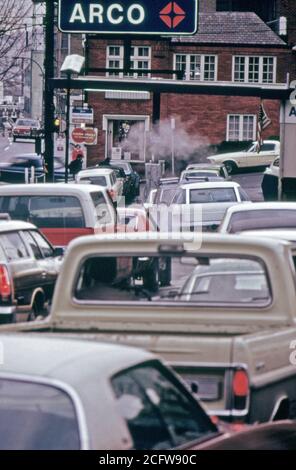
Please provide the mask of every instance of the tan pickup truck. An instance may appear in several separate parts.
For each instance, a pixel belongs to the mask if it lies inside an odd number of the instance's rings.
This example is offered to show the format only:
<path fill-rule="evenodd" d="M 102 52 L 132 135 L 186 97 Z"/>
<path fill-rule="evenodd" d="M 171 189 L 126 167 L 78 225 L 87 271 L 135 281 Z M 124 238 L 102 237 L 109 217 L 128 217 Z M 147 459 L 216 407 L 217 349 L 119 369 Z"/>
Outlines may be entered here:
<path fill-rule="evenodd" d="M 84 237 L 71 242 L 56 287 L 50 316 L 46 320 L 29 324 L 7 325 L 0 330 L 46 332 L 50 334 L 76 335 L 144 347 L 162 356 L 184 379 L 205 404 L 210 414 L 232 421 L 253 423 L 296 416 L 296 367 L 292 349 L 296 344 L 296 303 L 294 253 L 294 245 L 285 241 L 214 234 L 204 235 L 202 244 L 192 240 L 182 241 L 178 237 L 157 234 L 157 239 L 149 240 L 145 234 L 129 234 L 129 240 L 120 240 L 110 236 L 101 239 L 97 236 Z M 171 281 L 169 286 L 148 290 L 143 281 L 148 271 L 157 280 L 158 266 L 169 257 L 171 264 Z"/>

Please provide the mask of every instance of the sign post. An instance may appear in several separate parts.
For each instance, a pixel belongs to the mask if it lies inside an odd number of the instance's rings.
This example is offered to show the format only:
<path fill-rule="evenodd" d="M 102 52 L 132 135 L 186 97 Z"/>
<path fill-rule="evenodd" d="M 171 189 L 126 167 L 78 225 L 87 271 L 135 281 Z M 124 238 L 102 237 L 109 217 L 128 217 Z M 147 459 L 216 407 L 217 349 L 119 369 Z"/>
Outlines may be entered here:
<path fill-rule="evenodd" d="M 59 28 L 62 32 L 69 33 L 75 33 L 90 34 L 94 33 L 105 34 L 154 35 L 165 35 L 169 36 L 176 35 L 191 35 L 195 34 L 197 30 L 198 8 L 198 0 L 178 0 L 174 1 L 166 0 L 141 0 L 140 2 L 136 0 L 103 0 L 96 2 L 92 0 L 59 0 Z"/>

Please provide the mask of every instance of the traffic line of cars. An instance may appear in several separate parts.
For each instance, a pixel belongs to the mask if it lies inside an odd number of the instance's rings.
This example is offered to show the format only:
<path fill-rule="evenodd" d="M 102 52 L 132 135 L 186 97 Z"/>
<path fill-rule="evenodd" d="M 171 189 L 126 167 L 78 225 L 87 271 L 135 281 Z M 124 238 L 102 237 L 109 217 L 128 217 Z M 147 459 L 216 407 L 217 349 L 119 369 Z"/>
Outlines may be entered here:
<path fill-rule="evenodd" d="M 228 205 L 216 221 L 221 234 L 203 233 L 200 246 L 193 226 L 182 233 L 162 233 L 150 214 L 151 207 L 116 207 L 108 186 L 113 169 L 102 169 L 106 184 L 71 184 L 8 185 L 0 188 L 0 211 L 27 222 L 0 221 L 0 247 L 3 238 L 6 242 L 0 280 L 0 312 L 5 315 L 5 303 L 10 295 L 16 308 L 25 296 L 15 286 L 23 276 L 21 265 L 30 277 L 34 271 L 40 279 L 46 268 L 57 279 L 49 316 L 32 322 L 2 325 L 0 339 L 5 348 L 5 363 L 0 369 L 0 423 L 0 447 L 11 449 L 193 449 L 290 449 L 296 446 L 296 424 L 289 420 L 296 418 L 296 369 L 290 358 L 291 345 L 295 335 L 295 249 L 294 245 L 296 204 L 253 204 L 239 186 L 231 181 L 220 165 L 196 166 L 178 180 L 162 181 L 153 202 L 172 204 L 200 204 L 204 206 Z M 64 260 L 28 220 L 34 223 L 55 247 L 68 246 Z M 116 236 L 115 231 L 125 230 L 128 225 L 131 231 L 128 238 Z M 20 273 L 9 278 L 12 260 Z M 15 320 L 15 312 L 7 311 L 7 323 Z M 23 434 L 23 422 L 30 423 L 30 433 Z M 234 426 L 241 426 L 243 431 L 233 434 Z M 39 251 L 42 256 L 36 264 L 36 255 Z M 44 286 L 44 303 L 52 301 L 45 296 Z M 141 347 L 151 352 L 144 352 L 134 347 Z M 158 236 L 148 237 L 151 230 Z M 98 428 L 98 422 L 107 424 Z"/>

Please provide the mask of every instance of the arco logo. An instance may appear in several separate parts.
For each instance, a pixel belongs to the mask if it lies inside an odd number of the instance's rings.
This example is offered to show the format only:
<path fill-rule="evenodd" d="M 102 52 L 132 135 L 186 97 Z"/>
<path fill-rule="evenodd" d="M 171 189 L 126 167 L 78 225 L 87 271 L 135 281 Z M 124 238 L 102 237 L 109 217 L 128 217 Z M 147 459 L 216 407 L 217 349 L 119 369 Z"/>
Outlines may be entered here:
<path fill-rule="evenodd" d="M 173 29 L 177 27 L 185 18 L 186 14 L 184 10 L 175 2 L 169 2 L 160 12 L 160 19 L 171 29 Z"/>

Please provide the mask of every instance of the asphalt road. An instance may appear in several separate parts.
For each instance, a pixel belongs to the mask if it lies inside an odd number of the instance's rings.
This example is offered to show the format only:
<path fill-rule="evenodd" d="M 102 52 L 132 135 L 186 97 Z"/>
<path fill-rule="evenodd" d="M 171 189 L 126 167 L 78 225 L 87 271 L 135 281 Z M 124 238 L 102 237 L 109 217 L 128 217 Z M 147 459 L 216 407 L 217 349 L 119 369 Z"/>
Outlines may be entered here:
<path fill-rule="evenodd" d="M 1 154 L 0 161 L 3 162 L 8 162 L 12 160 L 15 156 L 20 155 L 34 153 L 35 149 L 34 140 L 19 140 L 16 142 L 12 142 L 12 139 L 1 135 L 0 138 L 0 156 Z"/>

